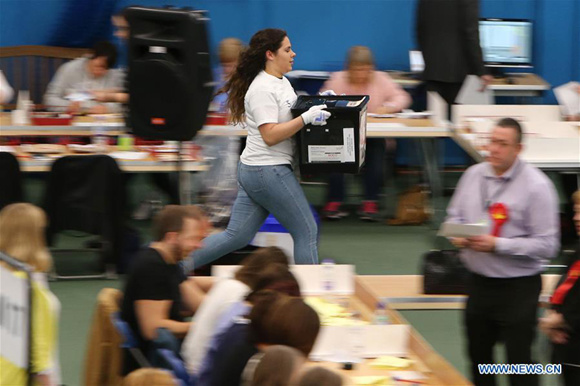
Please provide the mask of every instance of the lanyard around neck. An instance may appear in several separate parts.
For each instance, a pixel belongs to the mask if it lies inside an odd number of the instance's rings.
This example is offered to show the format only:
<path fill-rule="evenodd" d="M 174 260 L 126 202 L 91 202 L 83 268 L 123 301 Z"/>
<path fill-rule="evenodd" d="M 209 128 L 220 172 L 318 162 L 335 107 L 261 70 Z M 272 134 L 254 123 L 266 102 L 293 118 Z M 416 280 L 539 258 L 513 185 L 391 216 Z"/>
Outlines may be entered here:
<path fill-rule="evenodd" d="M 503 179 L 501 185 L 492 196 L 488 199 L 487 177 L 485 175 L 481 187 L 482 207 L 485 213 L 488 211 L 490 206 L 505 192 L 512 181 L 516 179 L 519 173 L 522 166 L 520 161 L 514 171 L 511 177 Z"/>

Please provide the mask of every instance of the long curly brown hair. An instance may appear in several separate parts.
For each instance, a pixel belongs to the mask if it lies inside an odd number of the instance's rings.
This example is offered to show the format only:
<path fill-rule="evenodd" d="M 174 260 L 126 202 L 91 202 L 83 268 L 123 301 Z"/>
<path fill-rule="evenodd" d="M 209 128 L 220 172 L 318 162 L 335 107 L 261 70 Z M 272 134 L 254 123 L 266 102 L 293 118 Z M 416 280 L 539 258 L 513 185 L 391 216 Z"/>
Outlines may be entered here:
<path fill-rule="evenodd" d="M 270 51 L 274 53 L 281 47 L 281 43 L 287 35 L 286 31 L 279 29 L 263 29 L 254 34 L 250 41 L 249 47 L 241 54 L 238 65 L 230 78 L 220 92 L 228 93 L 228 105 L 233 123 L 239 123 L 243 122 L 245 113 L 244 102 L 245 95 L 251 83 L 260 72 L 265 69 L 266 59 L 266 52 Z"/>

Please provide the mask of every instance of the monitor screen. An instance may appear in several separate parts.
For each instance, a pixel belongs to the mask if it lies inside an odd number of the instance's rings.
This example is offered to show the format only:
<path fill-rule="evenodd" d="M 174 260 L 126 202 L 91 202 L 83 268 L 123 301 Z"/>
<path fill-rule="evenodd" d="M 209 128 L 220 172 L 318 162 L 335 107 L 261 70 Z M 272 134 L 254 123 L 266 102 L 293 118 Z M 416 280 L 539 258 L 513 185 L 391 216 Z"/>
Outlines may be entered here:
<path fill-rule="evenodd" d="M 532 63 L 532 23 L 528 20 L 498 19 L 481 19 L 479 24 L 480 40 L 484 60 L 487 66 L 516 67 L 531 67 Z"/>

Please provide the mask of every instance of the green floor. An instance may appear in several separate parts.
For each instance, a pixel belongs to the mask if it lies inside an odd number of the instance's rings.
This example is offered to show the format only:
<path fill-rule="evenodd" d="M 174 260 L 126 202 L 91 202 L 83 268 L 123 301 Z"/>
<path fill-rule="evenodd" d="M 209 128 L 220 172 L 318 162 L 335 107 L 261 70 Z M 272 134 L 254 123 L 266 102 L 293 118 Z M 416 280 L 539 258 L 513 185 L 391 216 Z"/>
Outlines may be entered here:
<path fill-rule="evenodd" d="M 354 264 L 358 274 L 419 274 L 422 254 L 440 244 L 435 238 L 434 231 L 427 226 L 411 227 L 392 227 L 379 223 L 362 223 L 353 216 L 339 222 L 322 222 L 320 241 L 320 258 L 332 257 L 338 263 Z M 105 287 L 121 288 L 121 280 L 87 280 L 83 281 L 59 281 L 51 283 L 51 287 L 62 303 L 62 310 L 60 328 L 60 352 L 63 380 L 66 385 L 81 385 L 88 330 L 98 292 Z M 461 319 L 461 312 L 453 310 L 445 311 L 403 311 L 403 315 L 436 350 L 461 372 L 466 373 L 466 362 L 463 349 L 464 343 Z M 310 186 L 305 188 L 313 205 L 320 205 L 322 200 L 323 187 Z M 27 181 L 28 190 L 34 192 L 27 197 L 34 202 L 39 201 L 42 180 Z M 73 265 L 68 258 L 57 257 L 57 266 L 64 270 L 68 265 L 78 266 L 75 261 Z M 542 340 L 538 350 L 544 363 L 547 359 L 546 341 Z M 132 188 L 134 199 L 140 199 L 147 187 Z M 556 385 L 554 378 L 543 378 L 543 385 Z M 148 223 L 134 223 L 146 232 Z M 92 264 L 90 258 L 86 259 L 87 270 Z"/>

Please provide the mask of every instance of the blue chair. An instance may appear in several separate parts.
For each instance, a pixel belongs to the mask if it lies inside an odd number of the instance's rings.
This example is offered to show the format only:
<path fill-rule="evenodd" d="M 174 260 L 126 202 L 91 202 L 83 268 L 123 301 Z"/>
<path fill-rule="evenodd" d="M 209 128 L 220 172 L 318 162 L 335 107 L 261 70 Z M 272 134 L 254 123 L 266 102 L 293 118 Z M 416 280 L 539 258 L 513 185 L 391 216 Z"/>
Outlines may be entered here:
<path fill-rule="evenodd" d="M 157 355 L 158 355 L 161 362 L 161 367 L 162 367 L 171 371 L 180 383 L 180 386 L 194 386 L 195 384 L 192 378 L 187 371 L 182 360 L 176 355 L 174 351 L 167 349 L 160 348 L 156 350 Z"/>
<path fill-rule="evenodd" d="M 138 345 L 137 339 L 136 339 L 134 334 L 127 322 L 121 319 L 119 312 L 116 312 L 111 315 L 112 322 L 118 332 L 123 340 L 121 347 L 128 350 L 139 365 L 141 367 L 150 367 L 149 361 L 148 361 Z"/>

